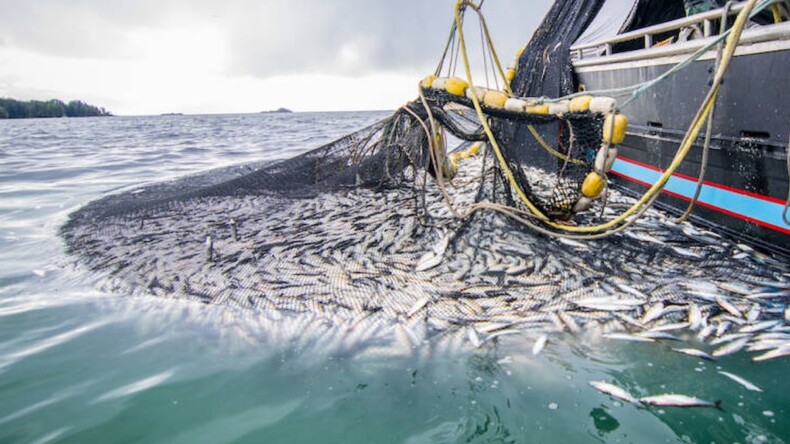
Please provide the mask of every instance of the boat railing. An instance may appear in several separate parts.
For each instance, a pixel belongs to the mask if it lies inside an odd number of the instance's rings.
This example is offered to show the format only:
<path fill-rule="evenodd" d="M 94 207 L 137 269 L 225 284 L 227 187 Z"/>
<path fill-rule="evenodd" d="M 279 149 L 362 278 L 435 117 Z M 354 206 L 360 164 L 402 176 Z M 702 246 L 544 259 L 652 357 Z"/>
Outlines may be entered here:
<path fill-rule="evenodd" d="M 579 61 L 590 55 L 597 57 L 612 55 L 614 44 L 628 42 L 641 39 L 645 45 L 634 50 L 654 48 L 653 36 L 675 31 L 680 32 L 683 28 L 700 26 L 704 39 L 718 34 L 718 29 L 714 29 L 714 21 L 723 19 L 730 16 L 737 15 L 745 6 L 746 2 L 739 2 L 727 7 L 707 11 L 687 17 L 643 28 L 625 33 L 600 41 L 576 45 L 571 47 L 571 60 Z M 770 4 L 778 4 L 787 0 L 772 0 Z"/>

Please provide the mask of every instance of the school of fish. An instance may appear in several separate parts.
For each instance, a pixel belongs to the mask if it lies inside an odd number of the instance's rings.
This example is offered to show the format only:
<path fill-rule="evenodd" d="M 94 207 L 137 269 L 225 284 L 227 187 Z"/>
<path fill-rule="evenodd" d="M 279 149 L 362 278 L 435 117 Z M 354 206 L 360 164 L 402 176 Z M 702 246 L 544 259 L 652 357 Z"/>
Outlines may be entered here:
<path fill-rule="evenodd" d="M 301 198 L 284 198 L 275 193 L 235 196 L 195 197 L 173 202 L 154 211 L 120 214 L 92 224 L 73 224 L 63 233 L 69 249 L 94 271 L 105 277 L 110 289 L 243 307 L 276 318 L 292 312 L 314 314 L 323 322 L 338 324 L 376 318 L 366 335 L 375 336 L 373 330 L 395 325 L 414 336 L 413 342 L 446 331 L 461 331 L 471 347 L 490 347 L 502 335 L 523 335 L 533 339 L 535 355 L 545 347 L 547 335 L 562 332 L 596 334 L 615 340 L 652 342 L 694 337 L 697 347 L 677 347 L 675 351 L 708 360 L 746 350 L 756 362 L 790 355 L 790 272 L 787 264 L 688 223 L 676 224 L 654 208 L 627 230 L 603 240 L 583 241 L 550 238 L 529 230 L 498 213 L 483 210 L 464 220 L 454 218 L 429 177 L 423 198 L 417 198 L 414 187 L 336 189 Z M 454 205 L 470 204 L 479 199 L 481 178 L 494 173 L 480 157 L 465 160 L 449 187 Z M 632 200 L 613 191 L 605 215 Z"/>

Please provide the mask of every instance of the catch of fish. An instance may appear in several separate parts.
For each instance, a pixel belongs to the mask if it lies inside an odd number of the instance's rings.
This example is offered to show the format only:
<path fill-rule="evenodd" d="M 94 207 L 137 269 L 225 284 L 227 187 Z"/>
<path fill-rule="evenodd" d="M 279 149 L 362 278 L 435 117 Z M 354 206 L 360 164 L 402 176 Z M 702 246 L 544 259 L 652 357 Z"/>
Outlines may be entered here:
<path fill-rule="evenodd" d="M 532 340 L 534 355 L 551 345 L 552 335 L 561 332 L 598 335 L 615 340 L 650 342 L 685 340 L 699 345 L 672 349 L 692 357 L 712 360 L 746 350 L 756 362 L 790 355 L 790 270 L 787 264 L 688 223 L 675 223 L 659 211 L 651 208 L 631 228 L 604 239 L 588 241 L 556 239 L 531 231 L 500 213 L 482 210 L 464 220 L 454 217 L 432 179 L 425 171 L 413 173 L 415 178 L 423 178 L 418 196 L 414 185 L 389 187 L 348 187 L 297 196 L 266 192 L 226 195 L 165 197 L 155 209 L 121 212 L 100 220 L 80 219 L 62 230 L 69 251 L 95 272 L 101 273 L 111 289 L 243 307 L 277 319 L 292 313 L 309 313 L 326 325 L 347 325 L 367 320 L 359 337 L 378 337 L 385 328 L 413 338 L 406 341 L 416 345 L 425 337 L 458 331 L 470 347 L 491 347 L 504 335 L 521 335 Z M 495 173 L 486 154 L 461 162 L 457 176 L 447 185 L 453 204 L 459 207 L 477 202 Z M 593 387 L 616 398 L 645 405 L 714 406 L 718 404 L 680 395 L 666 395 L 638 398 L 605 382 L 594 382 Z M 603 215 L 610 215 L 633 200 L 612 190 Z M 760 389 L 734 374 L 720 373 L 752 390 Z M 201 178 L 184 178 L 184 184 Z"/>

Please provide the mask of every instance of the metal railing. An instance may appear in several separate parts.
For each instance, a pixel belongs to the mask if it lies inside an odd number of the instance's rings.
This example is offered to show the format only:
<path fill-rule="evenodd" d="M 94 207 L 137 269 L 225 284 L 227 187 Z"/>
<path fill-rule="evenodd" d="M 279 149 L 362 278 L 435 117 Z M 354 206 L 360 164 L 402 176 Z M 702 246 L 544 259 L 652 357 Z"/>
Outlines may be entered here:
<path fill-rule="evenodd" d="M 603 56 L 611 55 L 614 44 L 643 39 L 644 47 L 638 49 L 645 49 L 653 47 L 653 36 L 674 31 L 679 31 L 684 28 L 701 25 L 703 37 L 709 37 L 718 34 L 718 30 L 714 30 L 714 20 L 724 20 L 730 16 L 737 15 L 743 8 L 746 2 L 738 2 L 729 7 L 725 7 L 704 12 L 687 17 L 621 34 L 605 40 L 577 45 L 571 47 L 571 56 L 573 61 L 582 60 L 586 55 Z M 771 4 L 783 3 L 787 0 L 771 0 Z"/>

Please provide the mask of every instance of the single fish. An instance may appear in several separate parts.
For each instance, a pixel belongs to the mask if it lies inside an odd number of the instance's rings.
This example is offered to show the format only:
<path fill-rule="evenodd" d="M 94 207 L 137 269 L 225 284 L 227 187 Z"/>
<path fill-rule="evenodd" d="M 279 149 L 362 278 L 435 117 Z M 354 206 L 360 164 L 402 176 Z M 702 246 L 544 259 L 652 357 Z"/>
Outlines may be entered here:
<path fill-rule="evenodd" d="M 748 295 L 755 292 L 750 288 L 738 283 L 728 283 L 726 282 L 719 284 L 719 288 L 738 294 L 743 295 Z"/>
<path fill-rule="evenodd" d="M 621 290 L 625 292 L 629 293 L 639 298 L 646 299 L 648 299 L 648 296 L 644 293 L 631 286 L 621 283 L 616 283 L 617 287 Z"/>
<path fill-rule="evenodd" d="M 716 300 L 717 304 L 721 307 L 726 311 L 736 317 L 742 317 L 742 313 L 731 303 L 725 299 L 721 297 L 717 297 Z"/>
<path fill-rule="evenodd" d="M 424 307 L 426 306 L 429 301 L 428 297 L 424 297 L 415 302 L 409 310 L 407 314 L 407 318 L 410 318 Z"/>
<path fill-rule="evenodd" d="M 538 355 L 543 349 L 544 348 L 548 338 L 547 335 L 541 335 L 537 340 L 533 346 L 532 350 L 532 354 L 534 355 Z"/>
<path fill-rule="evenodd" d="M 602 381 L 589 381 L 589 385 L 590 385 L 597 390 L 603 393 L 630 403 L 638 403 L 638 400 L 625 390 L 612 384 Z"/>
<path fill-rule="evenodd" d="M 696 357 L 709 360 L 715 360 L 715 358 L 709 354 L 703 351 L 697 349 L 691 348 L 673 348 L 672 350 L 677 352 Z"/>
<path fill-rule="evenodd" d="M 637 342 L 655 342 L 655 340 L 651 338 L 625 333 L 610 333 L 602 335 L 609 339 L 623 340 Z"/>
<path fill-rule="evenodd" d="M 566 245 L 579 249 L 588 250 L 589 248 L 588 246 L 580 242 L 574 240 L 563 238 L 558 238 L 558 241 Z"/>
<path fill-rule="evenodd" d="M 442 255 L 437 254 L 432 251 L 424 254 L 419 260 L 415 269 L 415 271 L 419 272 L 428 270 L 435 267 L 441 263 L 442 259 Z"/>
<path fill-rule="evenodd" d="M 637 336 L 653 339 L 660 339 L 680 341 L 680 338 L 679 338 L 668 333 L 661 331 L 653 331 L 649 330 L 638 333 L 637 332 Z"/>
<path fill-rule="evenodd" d="M 761 309 L 760 305 L 754 303 L 747 313 L 746 317 L 749 322 L 755 322 L 759 317 L 761 313 Z"/>
<path fill-rule="evenodd" d="M 639 398 L 639 402 L 647 405 L 660 406 L 685 407 L 711 407 L 720 409 L 721 400 L 712 402 L 693 397 L 680 394 L 663 394 L 659 395 Z"/>
<path fill-rule="evenodd" d="M 701 310 L 699 306 L 694 303 L 690 303 L 688 309 L 688 321 L 690 329 L 695 330 L 702 325 L 703 320 Z"/>
<path fill-rule="evenodd" d="M 763 390 L 757 386 L 743 378 L 734 374 L 728 372 L 722 371 L 717 372 L 737 382 L 742 385 L 749 390 L 759 392 L 763 392 Z"/>
<path fill-rule="evenodd" d="M 677 323 L 672 323 L 659 325 L 651 328 L 650 330 L 658 332 L 663 331 L 671 331 L 685 329 L 689 327 L 689 324 L 686 322 L 681 322 Z"/>
<path fill-rule="evenodd" d="M 482 342 L 478 334 L 474 328 L 469 326 L 468 331 L 468 337 L 474 348 L 479 348 L 482 344 Z"/>
<path fill-rule="evenodd" d="M 675 246 L 671 246 L 672 250 L 679 254 L 679 255 L 691 258 L 699 258 L 703 257 L 700 254 L 688 249 Z"/>
<path fill-rule="evenodd" d="M 739 329 L 739 332 L 746 333 L 754 333 L 766 330 L 781 324 L 781 322 L 777 320 L 770 320 L 766 321 L 759 322 L 755 324 L 747 325 Z"/>
<path fill-rule="evenodd" d="M 756 357 L 753 358 L 753 361 L 759 362 L 780 357 L 789 356 L 790 354 L 790 344 L 786 344 L 788 345 L 781 346 Z"/>
<path fill-rule="evenodd" d="M 719 357 L 727 355 L 732 354 L 739 351 L 744 348 L 751 338 L 747 336 L 734 340 L 727 344 L 719 348 L 712 352 L 712 356 Z"/>
<path fill-rule="evenodd" d="M 641 322 L 646 324 L 661 317 L 664 313 L 664 305 L 662 302 L 658 302 L 653 305 L 647 310 L 642 318 Z"/>
<path fill-rule="evenodd" d="M 705 340 L 712 334 L 716 331 L 717 327 L 716 325 L 710 324 L 705 327 L 701 329 L 699 333 L 697 335 L 697 339 L 701 341 Z"/>

